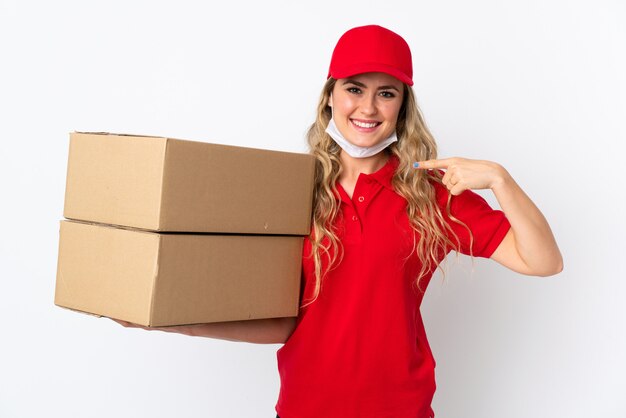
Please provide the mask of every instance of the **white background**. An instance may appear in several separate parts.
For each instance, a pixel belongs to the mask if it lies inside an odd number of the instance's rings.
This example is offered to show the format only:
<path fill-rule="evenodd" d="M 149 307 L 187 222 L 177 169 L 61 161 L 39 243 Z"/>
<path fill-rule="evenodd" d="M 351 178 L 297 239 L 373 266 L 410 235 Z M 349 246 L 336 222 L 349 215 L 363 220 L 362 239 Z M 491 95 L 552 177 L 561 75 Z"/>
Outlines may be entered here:
<path fill-rule="evenodd" d="M 62 216 L 69 131 L 83 130 L 149 134 L 305 153 L 304 132 L 312 119 L 333 46 L 340 35 L 350 27 L 375 22 L 402 34 L 413 48 L 416 95 L 444 156 L 458 155 L 499 161 L 510 171 L 548 217 L 564 255 L 565 271 L 552 278 L 531 278 L 514 274 L 488 261 L 451 260 L 447 277 L 433 279 L 422 309 L 437 364 L 438 390 L 433 404 L 438 418 L 626 417 L 625 203 L 622 149 L 626 136 L 626 5 L 620 0 L 570 1 L 365 1 L 299 3 L 286 1 L 232 2 L 210 7 L 209 2 L 174 1 L 56 1 L 0 0 L 0 175 L 2 187 L 0 250 L 0 417 L 273 417 L 279 386 L 274 345 L 235 343 L 123 328 L 108 320 L 81 315 L 53 306 L 59 220 Z"/>

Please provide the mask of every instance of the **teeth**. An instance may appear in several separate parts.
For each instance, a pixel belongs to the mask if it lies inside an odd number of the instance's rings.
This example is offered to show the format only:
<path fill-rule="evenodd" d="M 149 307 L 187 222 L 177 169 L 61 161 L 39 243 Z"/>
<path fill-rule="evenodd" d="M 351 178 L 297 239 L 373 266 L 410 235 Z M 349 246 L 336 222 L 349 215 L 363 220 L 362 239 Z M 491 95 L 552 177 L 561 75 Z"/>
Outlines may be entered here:
<path fill-rule="evenodd" d="M 366 123 L 354 120 L 351 121 L 356 125 L 356 126 L 364 128 L 372 128 L 378 125 L 378 123 L 376 122 L 370 123 Z"/>

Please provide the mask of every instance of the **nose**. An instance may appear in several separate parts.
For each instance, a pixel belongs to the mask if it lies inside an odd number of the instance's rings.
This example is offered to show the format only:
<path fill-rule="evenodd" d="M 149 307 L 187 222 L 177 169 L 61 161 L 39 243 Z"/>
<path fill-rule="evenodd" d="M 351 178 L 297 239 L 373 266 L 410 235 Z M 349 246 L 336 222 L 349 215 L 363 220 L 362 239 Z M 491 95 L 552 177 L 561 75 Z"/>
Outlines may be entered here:
<path fill-rule="evenodd" d="M 360 106 L 360 110 L 363 115 L 371 116 L 376 114 L 377 110 L 376 95 L 374 94 L 364 94 Z"/>

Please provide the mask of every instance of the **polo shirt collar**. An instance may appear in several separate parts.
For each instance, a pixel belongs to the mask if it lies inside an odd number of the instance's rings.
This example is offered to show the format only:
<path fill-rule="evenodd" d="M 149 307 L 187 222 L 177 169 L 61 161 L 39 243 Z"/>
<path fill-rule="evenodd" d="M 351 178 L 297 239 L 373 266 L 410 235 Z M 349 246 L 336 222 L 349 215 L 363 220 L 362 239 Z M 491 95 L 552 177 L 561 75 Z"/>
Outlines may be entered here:
<path fill-rule="evenodd" d="M 382 168 L 371 174 L 362 174 L 359 176 L 366 176 L 374 180 L 391 191 L 394 191 L 392 184 L 392 179 L 399 164 L 398 158 L 394 155 L 390 155 L 388 160 Z M 337 189 L 335 193 L 338 199 L 347 203 L 351 200 L 347 194 L 337 181 Z"/>
<path fill-rule="evenodd" d="M 394 175 L 399 164 L 399 159 L 394 155 L 390 155 L 388 160 L 382 168 L 375 172 L 369 175 L 369 177 L 375 180 L 385 187 L 392 191 L 394 190 L 392 184 L 392 179 Z"/>

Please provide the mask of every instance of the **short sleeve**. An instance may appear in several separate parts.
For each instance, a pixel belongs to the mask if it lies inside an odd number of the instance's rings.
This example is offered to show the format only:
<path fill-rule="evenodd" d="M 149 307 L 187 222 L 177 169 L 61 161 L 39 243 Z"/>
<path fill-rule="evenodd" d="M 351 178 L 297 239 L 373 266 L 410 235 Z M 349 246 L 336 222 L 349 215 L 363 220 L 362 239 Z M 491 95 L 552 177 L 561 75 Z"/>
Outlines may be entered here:
<path fill-rule="evenodd" d="M 492 209 L 484 198 L 469 189 L 457 196 L 452 196 L 450 203 L 450 213 L 452 217 L 448 216 L 447 205 L 449 193 L 446 188 L 438 184 L 434 184 L 436 191 L 437 199 L 445 219 L 458 237 L 451 237 L 452 242 L 459 240 L 461 253 L 478 257 L 490 257 L 502 241 L 510 228 L 510 224 L 502 211 Z"/>

